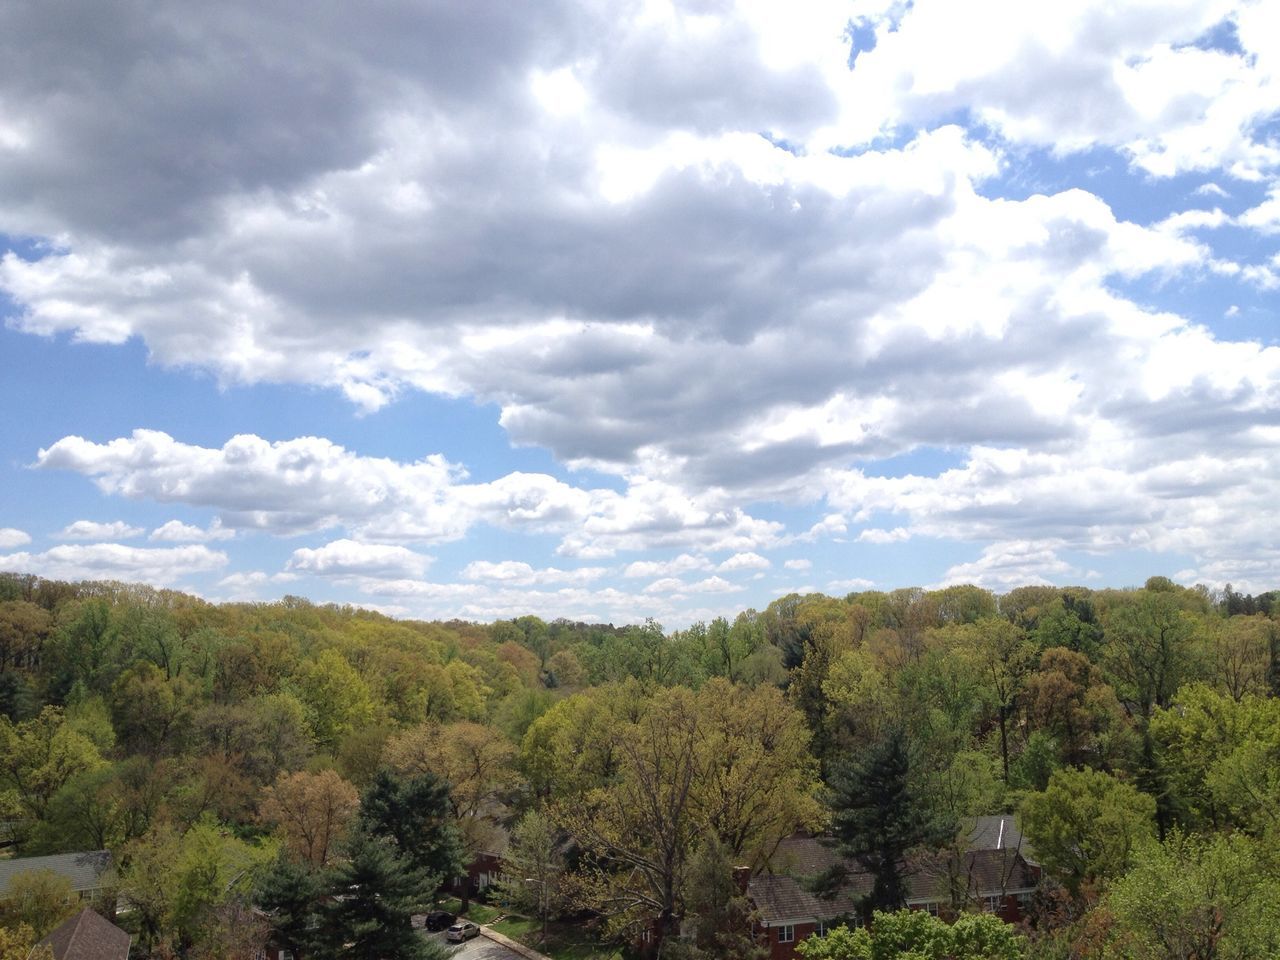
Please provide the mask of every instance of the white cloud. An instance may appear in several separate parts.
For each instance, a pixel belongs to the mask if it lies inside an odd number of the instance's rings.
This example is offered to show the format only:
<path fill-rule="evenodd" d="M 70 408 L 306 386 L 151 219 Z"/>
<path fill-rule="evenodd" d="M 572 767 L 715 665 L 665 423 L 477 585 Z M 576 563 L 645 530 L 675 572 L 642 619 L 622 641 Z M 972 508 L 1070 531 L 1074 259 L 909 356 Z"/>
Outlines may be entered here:
<path fill-rule="evenodd" d="M 726 559 L 718 565 L 717 570 L 721 572 L 757 570 L 767 569 L 772 565 L 768 559 L 754 552 L 740 552 Z"/>
<path fill-rule="evenodd" d="M 148 539 L 153 541 L 168 542 L 204 542 L 234 539 L 235 531 L 223 528 L 220 518 L 215 518 L 208 528 L 202 528 L 198 526 L 184 523 L 176 519 L 168 521 L 151 532 Z"/>
<path fill-rule="evenodd" d="M 630 578 L 669 576 L 692 571 L 709 570 L 713 567 L 707 558 L 686 554 L 681 554 L 672 559 L 661 561 L 634 561 L 625 568 L 624 576 Z"/>
<path fill-rule="evenodd" d="M 422 576 L 432 559 L 401 546 L 363 543 L 347 539 L 338 539 L 318 548 L 300 548 L 294 551 L 286 566 L 286 570 L 330 577 L 373 576 L 392 578 Z"/>
<path fill-rule="evenodd" d="M 14 528 L 0 528 L 0 549 L 11 549 L 15 547 L 22 546 L 31 542 L 31 537 L 24 531 Z"/>
<path fill-rule="evenodd" d="M 834 594 L 842 594 L 856 591 L 860 592 L 872 589 L 875 585 L 875 581 L 864 578 L 848 578 L 829 581 L 826 585 L 826 589 Z"/>
<path fill-rule="evenodd" d="M 1057 552 L 1063 545 L 1057 541 L 1006 541 L 988 545 L 976 561 L 951 566 L 943 577 L 942 585 L 973 584 L 995 590 L 1007 590 L 1019 586 L 1060 582 L 1065 578 L 1082 576 L 1081 572 L 1060 558 Z"/>
<path fill-rule="evenodd" d="M 1259 231 L 1264 234 L 1274 234 L 1280 231 L 1280 186 L 1275 186 L 1270 192 L 1266 200 L 1242 213 L 1235 221 L 1241 226 Z"/>
<path fill-rule="evenodd" d="M 784 561 L 784 567 L 789 570 L 798 571 L 803 571 L 811 569 L 812 565 L 812 561 L 802 558 L 797 558 Z"/>
<path fill-rule="evenodd" d="M 879 528 L 868 528 L 861 531 L 857 537 L 857 541 L 875 544 L 884 544 L 902 542 L 911 538 L 910 531 L 902 527 L 896 527 L 890 530 Z"/>
<path fill-rule="evenodd" d="M 101 522 L 86 520 L 78 520 L 68 525 L 55 535 L 60 539 L 79 541 L 105 541 L 134 538 L 141 535 L 144 530 L 121 521 Z"/>
<path fill-rule="evenodd" d="M 472 561 L 460 572 L 464 580 L 492 581 L 523 586 L 538 584 L 581 584 L 600 579 L 608 571 L 600 567 L 587 567 L 565 570 L 552 567 L 537 570 L 527 563 L 517 561 Z"/>
<path fill-rule="evenodd" d="M 108 543 L 60 545 L 42 553 L 17 553 L 0 556 L 0 569 L 36 574 L 50 579 L 81 580 L 124 580 L 169 585 L 187 576 L 214 571 L 226 566 L 228 558 L 225 553 L 202 546 L 189 546 L 169 548 L 146 548 Z"/>
<path fill-rule="evenodd" d="M 218 587 L 225 591 L 222 599 L 231 600 L 254 600 L 260 598 L 264 587 L 286 584 L 297 580 L 299 575 L 286 572 L 268 573 L 264 571 L 251 570 L 233 573 L 218 581 Z"/>
<path fill-rule="evenodd" d="M 359 455 L 320 437 L 307 437 L 271 443 L 254 435 L 238 435 L 218 449 L 193 446 L 157 431 L 135 430 L 131 436 L 99 444 L 75 436 L 65 437 L 38 453 L 38 468 L 71 470 L 93 478 L 101 491 L 131 498 L 220 509 L 216 530 L 256 529 L 285 534 L 343 527 L 361 541 L 440 542 L 462 538 L 473 524 L 483 522 L 515 531 L 564 533 L 559 552 L 570 557 L 609 557 L 618 551 L 693 545 L 706 550 L 741 550 L 777 542 L 783 525 L 753 518 L 718 491 L 687 495 L 670 483 L 636 477 L 622 494 L 606 489 L 583 490 L 543 474 L 513 473 L 486 483 L 466 483 L 466 471 L 435 454 L 410 464 Z"/>
<path fill-rule="evenodd" d="M 689 593 L 727 593 L 740 592 L 745 588 L 715 575 L 687 585 L 684 590 Z"/>
<path fill-rule="evenodd" d="M 1241 179 L 1273 180 L 1280 153 L 1269 133 L 1280 100 L 1275 4 L 1178 0 L 1103 4 L 1101 0 L 1053 6 L 920 0 L 915 3 L 498 6 L 463 16 L 435 4 L 391 15 L 355 9 L 294 23 L 269 11 L 194 4 L 178 19 L 143 4 L 67 32 L 47 21 L 49 5 L 26 5 L 5 24 L 0 72 L 0 231 L 45 239 L 39 258 L 0 259 L 0 287 L 16 304 L 15 329 L 108 344 L 138 338 L 156 364 L 211 371 L 224 384 L 272 382 L 339 390 L 370 413 L 413 389 L 494 406 L 511 441 L 617 478 L 616 490 L 521 472 L 475 483 L 462 466 L 433 455 L 407 463 L 346 450 L 324 437 L 234 437 L 220 449 L 145 430 L 103 444 L 68 435 L 40 453 L 38 466 L 89 476 L 105 494 L 215 511 L 206 530 L 173 521 L 151 533 L 158 542 L 218 540 L 235 532 L 334 533 L 365 549 L 467 537 L 477 525 L 550 536 L 561 558 L 647 556 L 625 575 L 689 593 L 688 573 L 711 573 L 704 556 L 846 537 L 895 543 L 907 534 L 988 544 L 1060 542 L 1064 549 L 1182 551 L 1200 568 L 1267 560 L 1264 530 L 1275 526 L 1280 351 L 1213 335 L 1218 310 L 1185 296 L 1185 316 L 1161 312 L 1123 292 L 1211 279 L 1264 289 L 1280 286 L 1271 250 L 1237 264 L 1213 248 L 1230 223 L 1269 238 L 1276 224 L 1274 196 L 1243 213 L 1172 211 L 1143 178 L 1203 170 L 1212 178 L 1195 192 L 1225 200 Z M 1149 220 L 1120 219 L 1097 194 L 1107 177 L 1037 182 L 1036 151 L 1092 151 L 1137 173 L 1123 188 L 1151 198 Z M 480 570 L 527 588 L 553 583 L 558 567 L 476 568 L 477 581 L 436 595 L 486 611 L 512 603 Z M 881 476 L 876 464 L 913 451 L 942 451 L 959 465 L 931 475 Z M 751 514 L 752 504 L 785 503 L 832 512 L 807 530 L 790 530 Z M 575 610 L 638 609 L 635 596 L 598 591 L 569 597 Z M 846 25 L 877 38 L 850 68 Z M 388 553 L 392 581 L 414 583 L 416 561 Z M 340 550 L 297 561 L 343 569 Z M 219 37 L 219 55 L 206 57 L 192 38 Z M 148 84 L 118 63 L 148 63 Z M 174 162 L 174 149 L 217 163 Z"/>

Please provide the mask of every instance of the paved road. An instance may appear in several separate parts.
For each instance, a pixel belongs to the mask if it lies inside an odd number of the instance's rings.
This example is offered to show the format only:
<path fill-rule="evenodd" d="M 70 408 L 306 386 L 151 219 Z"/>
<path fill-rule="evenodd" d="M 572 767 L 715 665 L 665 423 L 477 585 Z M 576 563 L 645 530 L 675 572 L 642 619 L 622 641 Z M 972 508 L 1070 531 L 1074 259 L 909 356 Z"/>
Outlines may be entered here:
<path fill-rule="evenodd" d="M 423 931 L 423 936 L 440 942 L 445 945 L 451 956 L 451 960 L 524 960 L 520 955 L 482 936 L 477 937 L 462 944 L 450 944 L 445 941 L 443 932 L 429 933 Z"/>

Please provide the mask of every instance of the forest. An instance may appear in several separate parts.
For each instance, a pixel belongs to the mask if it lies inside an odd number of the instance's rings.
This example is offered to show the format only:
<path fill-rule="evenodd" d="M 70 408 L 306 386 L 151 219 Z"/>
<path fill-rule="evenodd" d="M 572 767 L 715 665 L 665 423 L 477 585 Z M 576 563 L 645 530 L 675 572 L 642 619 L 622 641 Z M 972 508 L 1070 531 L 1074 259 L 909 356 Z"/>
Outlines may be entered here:
<path fill-rule="evenodd" d="M 484 895 L 509 910 L 582 929 L 604 950 L 703 960 L 765 956 L 734 871 L 766 871 L 783 840 L 799 833 L 823 837 L 875 879 L 856 916 L 798 950 L 812 960 L 919 958 L 1247 958 L 1280 956 L 1280 591 L 1257 596 L 1181 586 L 1159 576 L 1132 590 L 1028 586 L 1000 595 L 973 586 L 782 597 L 763 609 L 670 632 L 655 622 L 622 626 L 523 617 L 491 624 L 413 621 L 290 597 L 274 603 L 212 604 L 178 592 L 110 582 L 67 583 L 11 574 L 0 577 L 0 854 L 16 857 L 109 849 L 116 873 L 94 906 L 132 934 L 135 958 L 253 958 L 269 939 L 301 959 L 429 957 L 439 950 L 409 926 L 479 854 L 503 853 L 507 870 Z M 957 901 L 954 927 L 902 908 L 901 872 L 915 850 L 953 845 L 974 816 L 1014 813 L 1044 875 L 1026 918 L 1014 928 Z M 32 944 L 79 906 L 53 876 L 19 874 L 0 901 L 0 959 L 27 958 Z"/>

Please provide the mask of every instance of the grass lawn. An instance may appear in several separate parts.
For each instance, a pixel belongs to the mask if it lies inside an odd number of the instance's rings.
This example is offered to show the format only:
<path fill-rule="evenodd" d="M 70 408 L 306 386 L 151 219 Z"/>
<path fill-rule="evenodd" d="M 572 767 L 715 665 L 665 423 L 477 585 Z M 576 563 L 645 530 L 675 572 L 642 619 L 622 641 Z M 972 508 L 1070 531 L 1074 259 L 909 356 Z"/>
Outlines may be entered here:
<path fill-rule="evenodd" d="M 493 925 L 493 929 L 533 948 L 556 960 L 622 960 L 623 954 L 615 949 L 599 945 L 590 934 L 579 926 L 552 922 L 548 927 L 548 940 L 545 945 L 541 943 L 541 923 L 539 919 L 513 915 Z"/>

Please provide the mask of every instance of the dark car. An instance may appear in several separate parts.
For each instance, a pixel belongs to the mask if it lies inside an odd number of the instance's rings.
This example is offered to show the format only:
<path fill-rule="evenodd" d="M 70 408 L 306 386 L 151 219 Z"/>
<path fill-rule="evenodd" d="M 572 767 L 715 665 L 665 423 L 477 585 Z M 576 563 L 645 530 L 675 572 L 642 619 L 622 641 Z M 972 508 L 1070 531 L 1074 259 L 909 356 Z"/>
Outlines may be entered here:
<path fill-rule="evenodd" d="M 436 910 L 428 913 L 425 918 L 424 925 L 427 930 L 432 931 L 436 931 L 445 930 L 455 922 L 455 915 L 443 910 Z"/>
<path fill-rule="evenodd" d="M 479 927 L 474 923 L 467 921 L 460 921 L 449 927 L 446 936 L 447 940 L 456 942 L 460 942 L 475 937 L 479 934 Z"/>

